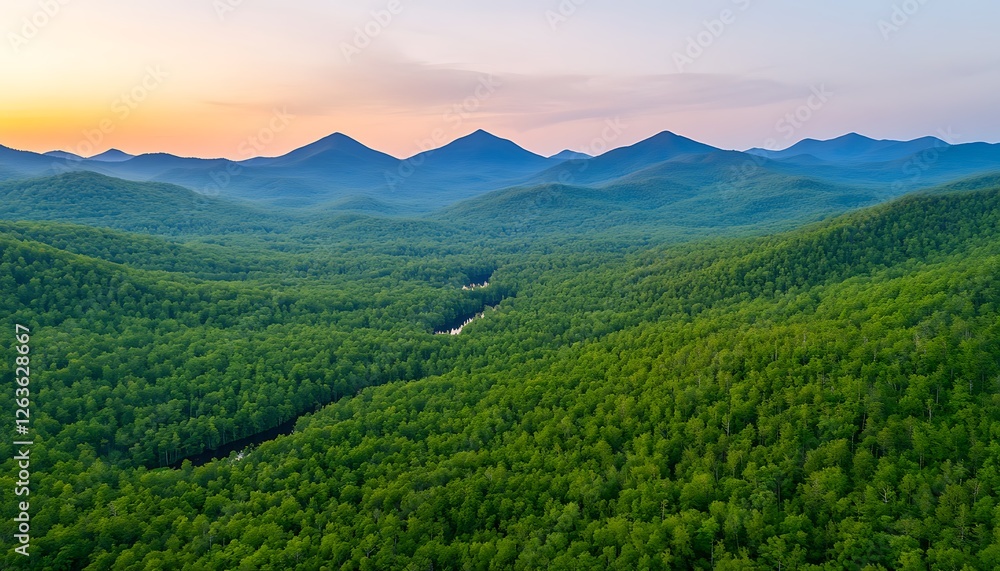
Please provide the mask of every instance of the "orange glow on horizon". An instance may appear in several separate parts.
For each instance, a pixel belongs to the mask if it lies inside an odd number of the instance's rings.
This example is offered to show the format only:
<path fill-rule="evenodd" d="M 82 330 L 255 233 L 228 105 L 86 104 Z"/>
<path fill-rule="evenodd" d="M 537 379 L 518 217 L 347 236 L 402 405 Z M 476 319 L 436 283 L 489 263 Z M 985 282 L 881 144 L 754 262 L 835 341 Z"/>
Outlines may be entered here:
<path fill-rule="evenodd" d="M 247 148 L 259 156 L 278 156 L 338 131 L 380 151 L 403 159 L 481 128 L 545 156 L 567 149 L 588 153 L 610 119 L 630 126 L 604 147 L 626 146 L 666 129 L 721 148 L 747 149 L 773 138 L 783 147 L 807 137 L 832 138 L 853 130 L 883 138 L 917 138 L 949 126 L 969 140 L 995 140 L 1000 124 L 992 94 L 1000 81 L 992 50 L 972 49 L 996 38 L 989 26 L 970 26 L 968 22 L 990 22 L 982 13 L 999 7 L 952 5 L 953 20 L 923 18 L 887 42 L 873 25 L 867 34 L 843 34 L 861 21 L 877 21 L 877 9 L 847 4 L 819 11 L 821 18 L 803 19 L 801 14 L 820 9 L 797 5 L 796 11 L 762 3 L 681 72 L 672 57 L 712 14 L 702 3 L 663 3 L 641 7 L 624 3 L 590 3 L 556 30 L 545 17 L 545 10 L 528 3 L 492 3 L 462 6 L 409 3 L 386 24 L 373 23 L 370 5 L 310 0 L 291 3 L 263 0 L 227 4 L 235 9 L 218 12 L 208 0 L 160 3 L 89 0 L 85 3 L 59 1 L 57 14 L 38 16 L 36 30 L 27 25 L 40 11 L 38 0 L 10 0 L 1 4 L 0 66 L 6 82 L 0 92 L 0 145 L 38 152 L 62 150 L 91 156 L 113 147 L 129 153 L 165 152 L 181 156 L 247 158 Z M 774 126 L 822 83 L 834 90 L 834 100 L 786 139 Z M 936 38 L 964 37 L 945 49 Z M 276 128 L 275 113 L 295 115 Z M 365 29 L 378 30 L 372 37 L 357 37 Z"/>

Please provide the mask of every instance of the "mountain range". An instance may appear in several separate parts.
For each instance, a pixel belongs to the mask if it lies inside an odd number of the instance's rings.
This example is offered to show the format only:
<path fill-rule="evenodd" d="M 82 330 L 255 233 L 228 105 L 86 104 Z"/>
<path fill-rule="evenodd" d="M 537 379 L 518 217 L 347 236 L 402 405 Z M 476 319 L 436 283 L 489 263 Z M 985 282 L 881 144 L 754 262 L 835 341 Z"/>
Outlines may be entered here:
<path fill-rule="evenodd" d="M 908 141 L 876 140 L 854 133 L 826 141 L 806 139 L 780 152 L 756 148 L 743 152 L 720 149 L 667 131 L 594 157 L 568 150 L 548 158 L 529 151 L 511 141 L 481 130 L 403 160 L 371 148 L 339 132 L 280 156 L 255 158 L 239 161 L 182 157 L 164 153 L 132 155 L 113 149 L 88 159 L 60 150 L 42 154 L 0 147 L 0 181 L 85 171 L 137 182 L 170 183 L 207 196 L 248 201 L 267 207 L 279 206 L 323 211 L 415 215 L 466 211 L 474 205 L 502 205 L 506 213 L 539 206 L 539 197 L 576 193 L 584 203 L 598 195 L 602 204 L 643 210 L 698 205 L 708 208 L 722 196 L 751 203 L 746 211 L 753 218 L 760 210 L 785 209 L 799 199 L 829 206 L 869 204 L 915 190 L 1000 171 L 1000 145 L 979 143 L 953 145 L 933 136 Z M 750 223 L 749 219 L 733 219 L 728 224 Z M 703 210 L 679 210 L 680 217 Z"/>
<path fill-rule="evenodd" d="M 32 545 L 43 569 L 407 568 L 684 569 L 987 569 L 1000 567 L 997 489 L 1000 308 L 1000 162 L 995 144 L 948 145 L 939 140 L 877 141 L 856 135 L 802 143 L 782 153 L 725 151 L 668 132 L 592 158 L 564 152 L 548 158 L 479 130 L 449 144 L 400 161 L 338 133 L 284 155 L 240 161 L 112 152 L 87 159 L 59 151 L 37 154 L 0 147 L 0 312 L 9 331 L 31 328 L 16 351 L 42 376 L 31 428 L 46 469 L 31 474 Z M 12 474 L 19 451 L 8 440 L 0 449 Z M 19 568 L 20 555 L 7 551 L 2 568 Z M 465 323 L 459 335 L 437 334 Z"/>
<path fill-rule="evenodd" d="M 778 151 L 770 151 L 758 148 L 751 149 L 746 152 L 774 159 L 809 158 L 832 162 L 846 161 L 858 163 L 872 163 L 889 161 L 906 158 L 933 149 L 942 149 L 951 145 L 938 138 L 929 136 L 908 141 L 876 140 L 855 133 L 851 133 L 834 139 L 824 141 L 812 139 L 805 139 L 784 150 Z"/>

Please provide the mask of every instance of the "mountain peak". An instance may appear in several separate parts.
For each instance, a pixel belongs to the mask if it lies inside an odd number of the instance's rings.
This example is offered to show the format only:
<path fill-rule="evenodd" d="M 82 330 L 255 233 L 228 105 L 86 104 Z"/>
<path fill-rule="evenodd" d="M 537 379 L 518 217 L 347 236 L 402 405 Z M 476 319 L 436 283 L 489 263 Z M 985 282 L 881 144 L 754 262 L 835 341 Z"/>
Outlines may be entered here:
<path fill-rule="evenodd" d="M 777 159 L 805 156 L 809 155 L 823 161 L 879 162 L 903 158 L 930 148 L 946 146 L 945 142 L 935 137 L 924 137 L 908 141 L 903 141 L 888 139 L 875 139 L 852 132 L 832 139 L 822 140 L 806 138 L 786 149 L 780 151 L 757 149 L 750 149 L 750 153 Z"/>
<path fill-rule="evenodd" d="M 685 138 L 669 130 L 665 130 L 657 133 L 649 138 L 652 139 L 661 138 L 665 139 L 670 138 Z"/>
<path fill-rule="evenodd" d="M 493 138 L 498 139 L 502 139 L 502 138 L 482 128 L 479 128 L 472 132 L 469 136 L 475 136 Z"/>
<path fill-rule="evenodd" d="M 460 142 L 471 143 L 477 143 L 481 144 L 503 142 L 517 145 L 511 141 L 497 136 L 483 129 L 477 129 L 476 131 L 452 141 L 452 144 Z"/>
<path fill-rule="evenodd" d="M 348 147 L 361 147 L 365 146 L 353 138 L 341 132 L 335 132 L 303 147 L 297 150 L 312 148 L 325 147 L 323 148 Z"/>
<path fill-rule="evenodd" d="M 550 159 L 561 160 L 584 160 L 589 159 L 594 157 L 588 154 L 567 149 L 549 157 Z"/>
<path fill-rule="evenodd" d="M 318 140 L 317 142 L 322 141 L 336 141 L 357 143 L 360 144 L 360 143 L 348 135 L 344 133 L 338 131 L 329 135 Z"/>
<path fill-rule="evenodd" d="M 432 154 L 436 157 L 446 157 L 451 159 L 468 160 L 505 160 L 546 159 L 527 150 L 510 140 L 499 137 L 482 129 L 478 129 L 470 134 L 460 137 L 441 147 L 427 152 L 426 154 Z"/>
<path fill-rule="evenodd" d="M 268 158 L 261 157 L 250 159 L 246 162 L 253 165 L 286 166 L 292 165 L 329 167 L 333 165 L 342 165 L 355 164 L 359 161 L 366 163 L 370 161 L 377 161 L 383 165 L 395 160 L 388 155 L 370 148 L 351 137 L 341 132 L 335 132 L 311 143 L 280 156 Z"/>
<path fill-rule="evenodd" d="M 88 158 L 90 160 L 104 162 L 122 162 L 134 158 L 134 155 L 129 154 L 117 149 L 113 148 L 105 152 Z"/>
<path fill-rule="evenodd" d="M 84 158 L 74 153 L 69 152 L 60 150 L 54 150 L 42 154 L 46 156 L 62 159 L 73 160 L 75 161 L 82 160 Z M 6 147 L 0 147 L 1 149 Z"/>
<path fill-rule="evenodd" d="M 669 131 L 663 131 L 624 149 L 631 149 L 631 151 L 625 151 L 618 149 L 610 152 L 623 154 L 627 152 L 633 154 L 638 152 L 658 157 L 662 160 L 667 160 L 676 156 L 686 154 L 700 154 L 721 150 L 714 147 L 696 141 Z"/>
<path fill-rule="evenodd" d="M 830 140 L 858 141 L 875 141 L 875 139 L 865 136 L 855 132 L 850 132 L 843 135 Z"/>

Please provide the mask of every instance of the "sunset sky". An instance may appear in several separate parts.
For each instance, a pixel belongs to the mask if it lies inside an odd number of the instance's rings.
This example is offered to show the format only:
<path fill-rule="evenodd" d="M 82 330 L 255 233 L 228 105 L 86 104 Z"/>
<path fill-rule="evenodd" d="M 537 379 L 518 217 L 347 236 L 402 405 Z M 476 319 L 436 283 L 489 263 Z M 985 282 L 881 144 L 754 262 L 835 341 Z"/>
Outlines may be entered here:
<path fill-rule="evenodd" d="M 538 153 L 553 154 L 565 148 L 592 152 L 602 145 L 621 147 L 666 129 L 722 148 L 785 147 L 805 137 L 830 138 L 852 131 L 878 138 L 911 138 L 949 133 L 953 142 L 1000 141 L 1000 117 L 995 100 L 1000 89 L 1000 3 L 968 0 L 848 0 L 824 2 L 785 0 L 507 0 L 498 3 L 413 0 L 334 2 L 327 0 L 172 0 L 168 2 L 132 2 L 105 0 L 9 0 L 0 6 L 0 24 L 5 44 L 0 50 L 0 145 L 41 152 L 57 149 L 92 154 L 114 147 L 133 153 L 161 151 L 188 156 L 246 158 L 248 148 L 261 155 L 278 155 L 334 132 L 343 132 L 372 147 L 403 157 L 414 154 L 432 136 L 450 140 L 482 127 Z M 608 138 L 608 120 L 626 126 Z"/>

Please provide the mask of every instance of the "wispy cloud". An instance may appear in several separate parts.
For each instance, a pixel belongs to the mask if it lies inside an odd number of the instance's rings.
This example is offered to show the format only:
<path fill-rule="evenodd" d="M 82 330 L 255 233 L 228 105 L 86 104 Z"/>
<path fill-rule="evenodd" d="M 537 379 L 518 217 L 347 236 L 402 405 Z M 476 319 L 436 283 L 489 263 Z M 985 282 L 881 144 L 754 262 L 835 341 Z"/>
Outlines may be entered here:
<path fill-rule="evenodd" d="M 366 66 L 341 70 L 305 101 L 299 97 L 303 112 L 319 115 L 336 113 L 346 107 L 378 113 L 423 116 L 432 116 L 470 96 L 484 77 L 491 77 L 501 86 L 481 111 L 483 115 L 520 128 L 621 115 L 636 116 L 684 111 L 746 108 L 794 99 L 800 95 L 800 88 L 769 79 L 720 74 L 597 75 L 579 74 L 520 74 L 426 63 L 408 60 L 401 57 L 371 59 Z"/>

